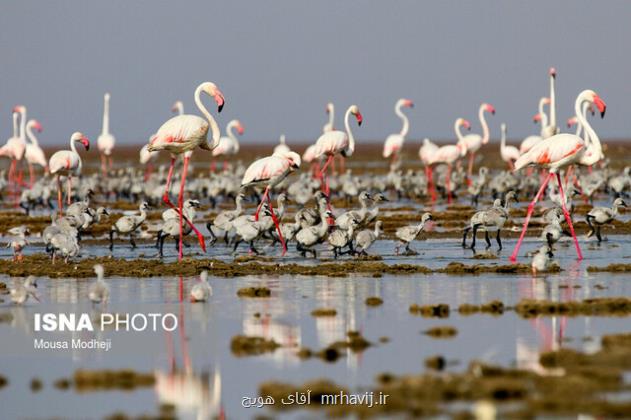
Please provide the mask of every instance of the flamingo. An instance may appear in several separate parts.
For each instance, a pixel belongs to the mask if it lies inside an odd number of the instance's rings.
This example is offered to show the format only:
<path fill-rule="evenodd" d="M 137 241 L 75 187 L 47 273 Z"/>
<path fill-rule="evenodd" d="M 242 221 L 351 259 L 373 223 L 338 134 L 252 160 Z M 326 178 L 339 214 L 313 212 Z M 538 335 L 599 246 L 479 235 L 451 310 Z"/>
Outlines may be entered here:
<path fill-rule="evenodd" d="M 428 181 L 428 186 L 432 201 L 435 201 L 436 197 L 435 190 L 432 180 L 432 168 L 429 162 L 432 156 L 436 151 L 439 147 L 429 139 L 425 138 L 422 145 L 419 150 L 419 156 L 425 168 L 425 174 Z"/>
<path fill-rule="evenodd" d="M 581 111 L 581 107 L 584 102 L 589 102 L 595 105 L 601 113 L 601 117 L 605 117 L 606 103 L 592 90 L 584 90 L 577 97 L 575 103 L 575 114 L 591 142 L 587 142 L 577 135 L 564 133 L 555 135 L 539 142 L 528 152 L 520 157 L 515 163 L 515 172 L 528 165 L 549 169 L 549 174 L 545 178 L 538 192 L 529 206 L 526 217 L 520 237 L 510 259 L 515 262 L 520 247 L 524 237 L 535 205 L 551 178 L 556 175 L 557 181 L 561 195 L 562 209 L 574 241 L 579 261 L 582 260 L 582 255 L 569 213 L 566 208 L 564 194 L 559 170 L 571 164 L 592 165 L 603 158 L 602 149 L 599 138 Z"/>
<path fill-rule="evenodd" d="M 384 159 L 392 156 L 393 163 L 398 158 L 404 143 L 405 137 L 408 133 L 409 129 L 409 122 L 407 116 L 402 111 L 402 107 L 413 108 L 414 104 L 411 100 L 402 98 L 397 101 L 395 105 L 395 113 L 402 121 L 402 128 L 400 133 L 388 135 L 384 145 L 383 154 Z"/>
<path fill-rule="evenodd" d="M 355 141 L 349 123 L 350 114 L 356 117 L 357 123 L 361 126 L 363 119 L 359 109 L 356 105 L 351 105 L 347 110 L 345 116 L 345 127 L 346 131 L 333 130 L 325 133 L 320 136 L 316 143 L 315 159 L 327 155 L 327 160 L 319 174 L 322 179 L 326 176 L 327 169 L 336 155 L 340 155 L 344 157 L 349 157 L 353 154 L 355 147 Z M 323 184 L 325 194 L 329 197 L 329 184 L 327 176 L 326 184 Z M 330 211 L 330 200 L 328 205 Z"/>
<path fill-rule="evenodd" d="M 549 68 L 550 92 L 549 113 L 550 115 L 549 120 L 549 124 L 542 126 L 542 138 L 545 139 L 560 133 L 560 129 L 557 125 L 556 112 L 555 86 L 556 76 L 556 68 Z"/>
<path fill-rule="evenodd" d="M 323 126 L 323 133 L 334 130 L 334 105 L 332 102 L 328 102 L 326 106 L 326 112 L 329 117 L 329 119 L 327 123 Z"/>
<path fill-rule="evenodd" d="M 266 185 L 263 196 L 255 214 L 254 220 L 258 221 L 260 212 L 263 205 L 267 200 L 269 204 L 272 218 L 281 242 L 284 256 L 288 248 L 280 230 L 279 223 L 274 211 L 270 197 L 270 190 L 281 182 L 292 172 L 300 167 L 301 163 L 300 155 L 291 151 L 281 151 L 275 153 L 270 156 L 256 160 L 246 170 L 241 182 L 241 189 L 255 186 Z"/>
<path fill-rule="evenodd" d="M 171 208 L 175 208 L 169 198 L 169 192 L 177 155 L 184 153 L 184 163 L 182 171 L 178 204 L 178 212 L 180 216 L 180 228 L 178 261 L 182 260 L 183 248 L 182 244 L 183 232 L 183 218 L 197 235 L 200 246 L 205 253 L 206 249 L 203 236 L 190 220 L 182 216 L 184 188 L 189 161 L 193 150 L 198 147 L 204 150 L 212 151 L 219 144 L 220 131 L 216 121 L 202 103 L 200 95 L 204 92 L 213 97 L 218 107 L 218 112 L 221 112 L 225 102 L 224 96 L 216 85 L 211 82 L 204 82 L 197 87 L 194 94 L 195 102 L 201 113 L 205 116 L 206 120 L 196 115 L 182 114 L 170 119 L 163 124 L 150 140 L 148 151 L 166 151 L 171 153 L 171 161 L 164 193 L 162 198 L 164 203 Z M 210 126 L 212 137 L 212 143 L 208 144 L 207 135 Z"/>
<path fill-rule="evenodd" d="M 103 120 L 101 133 L 97 139 L 97 147 L 100 153 L 101 165 L 101 169 L 104 176 L 107 172 L 108 165 L 110 171 L 112 168 L 112 159 L 111 154 L 115 145 L 116 140 L 109 130 L 109 108 L 110 94 L 105 92 L 104 97 Z"/>
<path fill-rule="evenodd" d="M 62 190 L 61 181 L 61 175 L 67 176 L 67 204 L 71 205 L 72 189 L 72 176 L 76 176 L 80 175 L 82 167 L 82 161 L 80 156 L 77 152 L 75 145 L 76 141 L 80 143 L 84 146 L 87 152 L 90 146 L 89 139 L 80 132 L 74 132 L 70 138 L 70 146 L 71 150 L 64 150 L 55 152 L 51 157 L 49 161 L 49 169 L 51 174 L 56 175 L 57 179 L 58 206 L 60 214 L 63 214 Z"/>
<path fill-rule="evenodd" d="M 542 134 L 544 130 L 548 124 L 548 119 L 546 114 L 544 110 L 544 106 L 550 103 L 550 99 L 546 97 L 541 97 L 539 103 L 538 112 L 533 118 L 533 123 L 541 122 L 541 135 L 533 135 L 527 137 L 521 142 L 519 150 L 521 154 L 525 153 L 537 143 L 542 140 Z"/>
<path fill-rule="evenodd" d="M 149 145 L 148 143 L 141 148 L 140 153 L 139 161 L 142 165 L 146 165 L 144 180 L 148 180 L 151 174 L 153 167 L 152 163 L 157 159 L 159 152 L 155 151 L 150 152 L 148 149 Z M 183 116 L 184 110 L 182 101 L 178 100 L 171 106 L 171 112 L 176 113 Z"/>
<path fill-rule="evenodd" d="M 33 132 L 34 129 L 41 133 L 42 131 L 42 125 L 36 120 L 32 119 L 28 121 L 26 128 L 26 133 L 30 143 L 26 143 L 25 155 L 29 168 L 29 183 L 31 188 L 34 183 L 34 172 L 33 165 L 38 165 L 44 168 L 45 172 L 48 172 L 48 161 L 42 148 L 40 147 L 37 139 Z"/>
<path fill-rule="evenodd" d="M 9 139 L 5 145 L 0 148 L 0 156 L 5 156 L 11 158 L 12 162 L 9 171 L 9 180 L 13 180 L 16 191 L 22 182 L 22 172 L 20 167 L 18 170 L 18 178 L 15 177 L 15 171 L 24 156 L 26 147 L 25 130 L 27 114 L 26 106 L 20 105 L 13 107 L 14 119 L 14 136 Z M 16 132 L 16 113 L 20 120 L 19 131 Z"/>
<path fill-rule="evenodd" d="M 183 102 L 180 100 L 176 100 L 172 106 L 171 110 L 172 112 L 177 114 L 178 115 L 183 115 L 184 113 L 184 109 Z"/>
<path fill-rule="evenodd" d="M 431 156 L 428 162 L 429 165 L 433 165 L 442 163 L 447 165 L 448 169 L 446 179 L 446 185 L 448 192 L 448 204 L 451 204 L 452 200 L 452 195 L 450 186 L 451 182 L 451 172 L 453 163 L 467 154 L 467 143 L 462 135 L 460 129 L 461 125 L 470 130 L 470 123 L 466 120 L 462 118 L 458 118 L 454 124 L 454 128 L 458 141 L 456 145 L 447 145 L 439 147 Z M 430 178 L 430 184 L 432 181 Z"/>
<path fill-rule="evenodd" d="M 274 147 L 273 153 L 283 153 L 291 151 L 289 147 L 286 144 L 286 138 L 284 134 L 281 134 L 279 141 L 279 144 Z"/>
<path fill-rule="evenodd" d="M 481 147 L 489 142 L 489 129 L 484 115 L 485 111 L 495 115 L 495 108 L 490 104 L 486 103 L 482 103 L 479 108 L 478 116 L 482 129 L 482 135 L 476 134 L 469 134 L 463 138 L 462 142 L 466 143 L 466 149 L 469 154 L 469 158 L 467 174 L 470 181 L 472 174 L 475 154 Z"/>
<path fill-rule="evenodd" d="M 520 153 L 518 148 L 514 146 L 506 146 L 506 134 L 507 128 L 505 123 L 501 123 L 501 139 L 500 154 L 502 159 L 508 164 L 512 171 L 514 162 L 520 157 Z"/>
<path fill-rule="evenodd" d="M 219 143 L 216 148 L 213 149 L 212 154 L 213 157 L 235 155 L 239 152 L 240 147 L 239 142 L 232 129 L 236 129 L 239 135 L 243 135 L 244 131 L 244 127 L 239 120 L 233 119 L 227 125 L 226 130 L 227 136 L 222 137 L 219 139 Z M 223 169 L 227 169 L 227 161 L 224 161 Z"/>

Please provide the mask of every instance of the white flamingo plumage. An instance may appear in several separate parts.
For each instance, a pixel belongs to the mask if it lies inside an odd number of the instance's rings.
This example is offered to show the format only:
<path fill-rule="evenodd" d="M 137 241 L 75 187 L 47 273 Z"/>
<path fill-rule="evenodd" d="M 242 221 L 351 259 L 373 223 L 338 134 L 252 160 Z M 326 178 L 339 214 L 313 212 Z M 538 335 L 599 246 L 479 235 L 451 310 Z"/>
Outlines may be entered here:
<path fill-rule="evenodd" d="M 538 112 L 533 118 L 534 123 L 541 122 L 541 135 L 532 135 L 527 137 L 521 142 L 519 150 L 521 154 L 525 153 L 531 149 L 534 145 L 543 139 L 542 134 L 545 128 L 548 124 L 548 119 L 546 114 L 544 110 L 544 106 L 550 103 L 550 99 L 546 97 L 541 97 L 539 103 L 538 108 Z"/>
<path fill-rule="evenodd" d="M 395 113 L 402 121 L 402 130 L 398 133 L 392 134 L 387 137 L 384 144 L 383 155 L 384 158 L 392 157 L 393 161 L 397 159 L 405 141 L 405 138 L 409 131 L 409 121 L 406 115 L 402 111 L 402 107 L 413 108 L 414 105 L 412 101 L 408 99 L 402 98 L 397 101 L 395 105 Z"/>
<path fill-rule="evenodd" d="M 71 150 L 64 150 L 55 152 L 51 157 L 49 161 L 49 169 L 51 174 L 56 175 L 57 180 L 58 206 L 60 214 L 63 214 L 62 189 L 60 177 L 63 175 L 67 177 L 67 204 L 71 205 L 72 189 L 72 177 L 80 175 L 82 167 L 82 160 L 76 149 L 75 143 L 81 143 L 87 152 L 90 146 L 89 139 L 80 132 L 74 132 L 70 138 L 70 146 Z"/>
<path fill-rule="evenodd" d="M 222 136 L 219 140 L 218 146 L 213 149 L 212 154 L 213 157 L 224 156 L 229 156 L 236 155 L 240 149 L 240 144 L 233 130 L 236 130 L 239 135 L 243 135 L 244 131 L 244 127 L 239 120 L 235 119 L 229 122 L 226 127 L 226 132 L 227 136 Z M 224 170 L 227 166 L 227 162 L 224 162 Z"/>
<path fill-rule="evenodd" d="M 482 103 L 479 108 L 478 116 L 482 130 L 482 135 L 476 134 L 469 134 L 465 136 L 462 141 L 466 144 L 466 149 L 469 156 L 468 169 L 467 171 L 468 179 L 471 179 L 472 175 L 474 161 L 476 152 L 484 145 L 488 143 L 490 138 L 489 128 L 484 115 L 485 111 L 495 115 L 495 108 L 490 104 L 486 103 Z"/>
<path fill-rule="evenodd" d="M 109 126 L 109 110 L 110 94 L 105 92 L 104 97 L 104 104 L 103 113 L 102 130 L 97 139 L 97 147 L 100 154 L 101 162 L 101 170 L 105 176 L 108 166 L 111 171 L 113 163 L 111 155 L 116 142 L 115 137 L 110 133 Z"/>
<path fill-rule="evenodd" d="M 513 169 L 514 163 L 520 156 L 519 148 L 518 150 L 516 146 L 506 145 L 506 139 L 507 127 L 505 123 L 501 123 L 501 138 L 500 153 L 502 160 L 506 162 L 511 170 Z"/>
<path fill-rule="evenodd" d="M 183 218 L 196 233 L 201 247 L 205 253 L 205 243 L 202 235 L 192 222 L 182 216 L 184 188 L 190 157 L 193 150 L 199 147 L 204 150 L 212 151 L 218 144 L 220 136 L 220 130 L 215 120 L 202 103 L 200 95 L 204 92 L 213 97 L 218 107 L 218 112 L 221 112 L 225 102 L 224 96 L 216 85 L 211 82 L 203 82 L 196 88 L 194 96 L 196 105 L 206 119 L 195 115 L 182 114 L 170 119 L 163 124 L 150 140 L 148 151 L 166 151 L 171 153 L 171 162 L 162 201 L 171 208 L 175 208 L 169 198 L 169 192 L 177 155 L 184 154 L 184 158 L 178 203 L 178 209 L 180 216 L 180 228 L 178 261 L 182 259 L 182 244 Z M 212 141 L 209 145 L 207 138 L 209 126 L 212 134 Z"/>
<path fill-rule="evenodd" d="M 425 138 L 419 150 L 419 157 L 424 166 L 425 170 L 425 174 L 428 182 L 428 188 L 431 195 L 433 201 L 435 201 L 435 189 L 432 181 L 432 168 L 429 162 L 433 154 L 438 150 L 439 146 L 432 142 L 429 138 Z"/>
<path fill-rule="evenodd" d="M 456 145 L 447 145 L 437 148 L 428 160 L 428 165 L 442 164 L 446 164 L 448 169 L 447 171 L 446 184 L 448 192 L 448 203 L 450 204 L 452 200 L 451 187 L 450 189 L 451 177 L 451 173 L 452 165 L 459 159 L 465 156 L 467 152 L 467 145 L 460 130 L 461 125 L 462 126 L 470 130 L 470 123 L 466 120 L 462 118 L 458 118 L 454 124 L 454 130 L 458 140 Z M 433 181 L 431 177 L 432 173 L 430 170 L 430 177 L 429 181 L 430 185 L 433 185 Z M 435 200 L 435 194 L 432 194 L 432 200 Z"/>
<path fill-rule="evenodd" d="M 552 136 L 560 133 L 560 129 L 557 125 L 556 110 L 556 94 L 555 85 L 557 73 L 555 68 L 550 68 L 549 71 L 550 91 L 549 102 L 549 124 L 542 125 L 542 138 L 545 139 Z"/>
<path fill-rule="evenodd" d="M 24 157 L 26 149 L 26 137 L 25 132 L 27 113 L 26 107 L 22 105 L 18 105 L 13 108 L 13 121 L 14 135 L 8 139 L 7 143 L 0 148 L 0 156 L 9 157 L 11 160 L 11 165 L 9 171 L 9 181 L 13 181 L 17 192 L 22 182 L 22 169 L 18 167 Z M 18 128 L 17 121 L 18 116 L 20 121 L 19 130 L 15 131 Z M 15 173 L 16 169 L 18 169 L 18 175 L 16 178 Z"/>
<path fill-rule="evenodd" d="M 579 122 L 587 134 L 588 142 L 574 134 L 558 134 L 543 140 L 535 145 L 530 151 L 522 155 L 515 163 L 515 171 L 529 165 L 549 169 L 549 173 L 543 182 L 537 194 L 529 206 L 521 235 L 513 252 L 510 259 L 515 261 L 529 223 L 530 218 L 536 203 L 544 191 L 551 178 L 556 175 L 560 193 L 563 212 L 573 237 L 579 261 L 583 258 L 569 214 L 566 209 L 563 189 L 559 171 L 562 168 L 572 164 L 592 165 L 603 158 L 602 148 L 599 138 L 580 109 L 585 101 L 594 104 L 604 118 L 607 104 L 592 90 L 584 90 L 577 97 L 575 103 L 575 113 Z"/>
<path fill-rule="evenodd" d="M 345 116 L 345 127 L 346 131 L 333 130 L 325 133 L 320 136 L 316 143 L 315 158 L 320 158 L 327 155 L 327 160 L 320 172 L 320 178 L 325 177 L 327 169 L 336 155 L 340 155 L 344 157 L 349 157 L 353 154 L 355 147 L 355 141 L 350 126 L 349 119 L 351 115 L 355 116 L 358 126 L 362 124 L 363 118 L 357 105 L 351 105 L 347 110 Z M 323 182 L 324 191 L 328 198 L 329 192 L 328 177 L 325 184 Z"/>
<path fill-rule="evenodd" d="M 323 126 L 323 133 L 334 130 L 334 120 L 335 108 L 333 103 L 329 102 L 326 106 L 326 112 L 329 118 L 328 122 Z"/>
<path fill-rule="evenodd" d="M 255 221 L 258 221 L 260 211 L 265 201 L 269 202 L 272 218 L 276 227 L 283 249 L 283 256 L 287 250 L 286 244 L 281 232 L 270 198 L 270 190 L 285 179 L 289 174 L 300 167 L 301 163 L 300 155 L 291 151 L 281 151 L 270 156 L 256 160 L 246 170 L 242 179 L 241 188 L 245 188 L 264 185 L 266 186 L 263 196 L 255 214 Z"/>
<path fill-rule="evenodd" d="M 36 120 L 32 119 L 28 121 L 26 128 L 26 133 L 29 141 L 26 145 L 25 154 L 25 158 L 29 167 L 29 182 L 31 187 L 34 182 L 34 174 L 33 165 L 40 165 L 47 173 L 48 169 L 48 161 L 43 150 L 39 145 L 38 141 L 33 131 L 33 129 L 40 133 L 42 132 L 42 125 Z"/>

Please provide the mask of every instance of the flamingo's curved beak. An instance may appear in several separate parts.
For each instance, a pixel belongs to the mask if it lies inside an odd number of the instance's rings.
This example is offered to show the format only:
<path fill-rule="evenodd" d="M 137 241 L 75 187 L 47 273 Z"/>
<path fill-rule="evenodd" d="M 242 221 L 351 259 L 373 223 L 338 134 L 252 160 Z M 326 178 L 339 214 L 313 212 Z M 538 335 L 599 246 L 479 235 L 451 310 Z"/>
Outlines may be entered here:
<path fill-rule="evenodd" d="M 82 141 L 81 142 L 85 148 L 86 151 L 89 151 L 90 145 L 89 139 L 86 137 L 82 137 L 80 141 Z"/>
<path fill-rule="evenodd" d="M 463 120 L 462 125 L 468 130 L 472 129 L 471 128 L 471 125 L 469 121 L 467 120 Z"/>
<path fill-rule="evenodd" d="M 37 131 L 41 133 L 43 130 L 42 125 L 37 121 L 34 122 L 34 127 Z"/>
<path fill-rule="evenodd" d="M 410 107 L 408 108 L 412 108 L 414 107 L 414 103 L 410 100 L 407 100 L 405 104 L 405 106 Z"/>
<path fill-rule="evenodd" d="M 541 119 L 541 115 L 539 114 L 535 114 L 537 115 L 534 115 L 533 119 L 533 123 L 538 123 Z"/>
<path fill-rule="evenodd" d="M 569 117 L 567 121 L 567 127 L 570 128 L 575 124 L 576 124 L 576 117 Z"/>
<path fill-rule="evenodd" d="M 244 130 L 243 126 L 239 125 L 236 128 L 239 135 L 243 135 L 244 131 Z"/>
<path fill-rule="evenodd" d="M 604 101 L 597 95 L 594 95 L 593 102 L 596 106 L 601 114 L 602 119 L 605 115 L 606 109 L 606 105 Z"/>
<path fill-rule="evenodd" d="M 553 67 L 551 67 L 549 71 L 549 75 L 553 77 L 554 78 L 556 78 L 556 69 Z"/>
<path fill-rule="evenodd" d="M 218 112 L 220 113 L 222 110 L 225 103 L 225 100 L 223 94 L 220 92 L 218 90 L 214 96 L 214 98 L 218 106 Z"/>
<path fill-rule="evenodd" d="M 363 121 L 363 117 L 361 113 L 359 111 L 355 116 L 357 120 L 359 126 L 361 126 Z"/>
<path fill-rule="evenodd" d="M 495 115 L 495 109 L 491 104 L 487 104 L 486 110 L 493 115 Z"/>

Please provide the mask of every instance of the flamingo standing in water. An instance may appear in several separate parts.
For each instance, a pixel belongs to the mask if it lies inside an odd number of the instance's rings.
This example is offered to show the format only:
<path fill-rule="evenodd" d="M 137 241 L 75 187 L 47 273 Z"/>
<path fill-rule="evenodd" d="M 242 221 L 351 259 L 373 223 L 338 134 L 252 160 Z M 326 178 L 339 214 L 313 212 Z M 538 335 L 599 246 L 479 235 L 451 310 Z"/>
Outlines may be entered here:
<path fill-rule="evenodd" d="M 557 125 L 556 110 L 556 104 L 555 85 L 556 77 L 557 73 L 555 68 L 550 68 L 549 71 L 550 88 L 549 107 L 549 124 L 545 125 L 545 127 L 542 123 L 542 138 L 545 139 L 560 133 L 560 129 Z"/>
<path fill-rule="evenodd" d="M 48 161 L 42 148 L 40 147 L 37 139 L 33 132 L 33 129 L 40 133 L 42 132 L 42 125 L 36 120 L 32 119 L 28 121 L 26 128 L 26 134 L 30 142 L 26 144 L 25 156 L 29 169 L 29 183 L 31 188 L 34 183 L 34 170 L 33 165 L 38 165 L 44 168 L 44 172 L 48 172 Z"/>
<path fill-rule="evenodd" d="M 395 105 L 395 113 L 402 121 L 402 128 L 400 133 L 389 135 L 384 143 L 383 156 L 385 158 L 392 157 L 392 162 L 394 162 L 398 159 L 405 140 L 405 138 L 409 130 L 409 121 L 406 115 L 402 111 L 402 107 L 413 108 L 414 104 L 411 100 L 402 98 L 397 101 Z"/>
<path fill-rule="evenodd" d="M 520 247 L 524 237 L 535 205 L 551 178 L 556 175 L 557 181 L 561 195 L 562 209 L 574 241 L 579 261 L 583 258 L 578 241 L 576 237 L 571 219 L 566 207 L 561 178 L 559 172 L 561 168 L 574 164 L 592 165 L 603 158 L 601 143 L 596 133 L 587 120 L 581 109 L 583 103 L 588 102 L 595 105 L 601 113 L 601 117 L 605 116 L 606 104 L 593 90 L 584 90 L 577 97 L 575 103 L 575 115 L 589 138 L 588 142 L 576 135 L 564 133 L 555 135 L 539 142 L 528 152 L 520 157 L 515 164 L 515 172 L 528 165 L 549 169 L 549 173 L 545 178 L 538 192 L 529 206 L 526 217 L 520 237 L 510 259 L 515 262 Z"/>
<path fill-rule="evenodd" d="M 12 114 L 13 122 L 13 135 L 7 141 L 5 145 L 0 148 L 0 156 L 7 157 L 11 159 L 11 163 L 9 173 L 9 182 L 12 183 L 15 181 L 14 174 L 16 163 L 17 156 L 19 155 L 20 141 L 20 133 L 18 124 L 20 114 L 14 110 Z"/>
<path fill-rule="evenodd" d="M 227 136 L 220 137 L 218 146 L 212 150 L 212 156 L 215 157 L 222 156 L 226 157 L 231 155 L 235 155 L 239 152 L 240 148 L 239 142 L 233 131 L 235 128 L 240 136 L 244 134 L 244 128 L 239 120 L 233 119 L 227 125 L 226 130 Z M 226 159 L 224 162 L 223 169 L 226 170 L 228 164 Z M 213 170 L 214 168 L 214 160 L 213 162 Z"/>
<path fill-rule="evenodd" d="M 463 126 L 468 129 L 470 129 L 470 124 L 466 119 L 458 118 L 454 124 L 454 128 L 458 141 L 456 145 L 446 145 L 438 148 L 430 158 L 428 164 L 433 165 L 442 163 L 447 165 L 446 185 L 448 196 L 448 204 L 451 204 L 452 200 L 451 181 L 451 172 L 453 163 L 467 154 L 467 143 L 464 141 L 465 137 L 463 137 L 460 131 L 460 127 Z M 433 182 L 430 178 L 429 183 Z"/>
<path fill-rule="evenodd" d="M 89 139 L 80 132 L 74 132 L 70 139 L 70 146 L 71 150 L 64 150 L 55 152 L 51 157 L 49 161 L 50 174 L 56 175 L 57 181 L 58 205 L 59 213 L 63 214 L 62 188 L 61 183 L 61 175 L 67 176 L 67 204 L 71 205 L 72 189 L 72 176 L 76 176 L 80 175 L 82 167 L 82 161 L 80 156 L 77 152 L 75 145 L 76 141 L 82 144 L 87 152 L 90 146 Z"/>
<path fill-rule="evenodd" d="M 104 97 L 104 103 L 103 114 L 102 131 L 97 140 L 97 147 L 100 154 L 102 175 L 106 175 L 108 168 L 112 170 L 112 159 L 111 155 L 116 141 L 114 136 L 109 132 L 109 108 L 110 94 L 105 92 Z"/>
<path fill-rule="evenodd" d="M 512 170 L 514 166 L 514 162 L 520 157 L 520 153 L 518 148 L 514 146 L 506 146 L 506 136 L 507 128 L 505 123 L 501 123 L 501 138 L 500 153 L 502 160 L 506 162 L 511 170 Z"/>
<path fill-rule="evenodd" d="M 435 189 L 433 183 L 434 182 L 429 182 L 433 179 L 431 163 L 429 163 L 432 156 L 436 151 L 439 147 L 429 139 L 425 138 L 422 145 L 419 150 L 419 157 L 424 165 L 426 178 L 427 178 L 429 192 L 431 196 L 432 201 L 435 201 L 436 197 Z"/>
<path fill-rule="evenodd" d="M 197 107 L 206 119 L 193 115 L 182 114 L 170 119 L 161 126 L 157 132 L 150 140 L 148 151 L 166 151 L 171 153 L 171 161 L 164 193 L 162 199 L 171 208 L 176 208 L 169 199 L 169 193 L 177 155 L 184 154 L 184 162 L 182 171 L 179 196 L 177 209 L 180 217 L 180 228 L 178 261 L 182 260 L 183 248 L 182 244 L 183 232 L 183 219 L 187 222 L 197 235 L 201 248 L 205 253 L 206 249 L 203 236 L 190 220 L 183 216 L 183 199 L 186 176 L 189 162 L 192 151 L 198 147 L 204 150 L 212 151 L 219 144 L 220 131 L 216 121 L 202 103 L 200 95 L 204 92 L 213 97 L 217 104 L 220 113 L 225 103 L 224 96 L 215 84 L 211 82 L 203 82 L 196 88 L 194 96 Z M 209 126 L 211 130 L 212 143 L 208 143 L 207 137 Z"/>
<path fill-rule="evenodd" d="M 157 158 L 159 153 L 156 151 L 151 152 L 148 150 L 149 144 L 145 144 L 141 149 L 139 153 L 139 161 L 141 164 L 146 166 L 144 178 L 145 181 L 148 180 L 152 172 L 153 167 L 153 163 Z M 183 104 L 179 99 L 172 105 L 171 111 L 179 115 L 183 115 L 184 111 Z"/>
<path fill-rule="evenodd" d="M 272 218 L 279 236 L 283 249 L 283 256 L 287 252 L 287 247 L 279 226 L 279 222 L 274 212 L 270 195 L 270 190 L 281 182 L 292 172 L 300 167 L 301 163 L 300 155 L 294 152 L 281 150 L 270 156 L 257 160 L 250 165 L 244 174 L 241 184 L 241 188 L 245 188 L 264 185 L 266 186 L 263 196 L 255 214 L 255 221 L 258 221 L 260 211 L 266 200 L 269 204 Z"/>
<path fill-rule="evenodd" d="M 347 110 L 345 116 L 345 127 L 346 131 L 332 130 L 321 135 L 316 144 L 315 158 L 319 158 L 326 155 L 327 159 L 320 173 L 320 177 L 324 181 L 327 169 L 336 155 L 342 155 L 344 158 L 349 157 L 353 154 L 355 147 L 355 141 L 350 126 L 349 119 L 351 115 L 355 116 L 358 126 L 362 124 L 363 118 L 357 105 L 351 105 Z M 323 188 L 329 202 L 330 209 L 329 187 L 328 176 L 325 183 L 323 182 Z"/>
<path fill-rule="evenodd" d="M 476 134 L 469 134 L 461 140 L 466 144 L 466 149 L 469 154 L 468 171 L 467 169 L 468 180 L 471 180 L 474 162 L 476 152 L 484 145 L 488 143 L 490 137 L 488 125 L 485 118 L 484 113 L 488 112 L 494 115 L 495 113 L 495 108 L 490 104 L 486 103 L 482 103 L 479 108 L 478 116 L 483 131 L 482 135 Z"/>

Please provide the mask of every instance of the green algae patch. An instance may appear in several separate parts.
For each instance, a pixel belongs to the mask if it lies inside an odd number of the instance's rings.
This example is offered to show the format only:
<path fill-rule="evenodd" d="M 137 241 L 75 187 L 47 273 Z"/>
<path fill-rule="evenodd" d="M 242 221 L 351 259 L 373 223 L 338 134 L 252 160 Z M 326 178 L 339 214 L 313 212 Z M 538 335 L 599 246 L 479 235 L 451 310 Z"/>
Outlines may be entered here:
<path fill-rule="evenodd" d="M 244 288 L 240 288 L 237 292 L 237 296 L 244 298 L 267 298 L 271 296 L 271 290 L 266 287 L 246 287 Z"/>
<path fill-rule="evenodd" d="M 85 392 L 109 390 L 132 390 L 137 388 L 150 387 L 154 386 L 155 380 L 153 373 L 142 373 L 136 372 L 130 369 L 124 369 L 122 370 L 76 370 L 73 376 L 72 382 L 75 389 L 80 392 Z"/>
<path fill-rule="evenodd" d="M 587 272 L 631 272 L 631 264 L 613 263 L 606 266 L 591 266 L 587 267 Z"/>
<path fill-rule="evenodd" d="M 368 306 L 379 306 L 383 304 L 383 299 L 379 297 L 373 296 L 374 297 L 370 297 L 366 298 L 365 303 Z"/>
<path fill-rule="evenodd" d="M 608 297 L 604 298 L 596 298 L 586 299 L 582 301 L 562 302 L 558 302 L 543 300 L 522 299 L 514 308 L 519 315 L 524 318 L 531 318 L 539 316 L 555 316 L 559 315 L 570 316 L 627 316 L 631 315 L 631 298 L 623 297 Z"/>
<path fill-rule="evenodd" d="M 311 314 L 314 317 L 334 317 L 338 314 L 337 313 L 336 309 L 332 308 L 317 308 L 312 311 Z"/>
<path fill-rule="evenodd" d="M 238 357 L 262 355 L 267 352 L 272 352 L 281 346 L 272 339 L 268 340 L 263 337 L 238 335 L 232 338 L 230 347 L 232 354 Z"/>
<path fill-rule="evenodd" d="M 423 330 L 423 334 L 436 339 L 447 339 L 455 337 L 457 334 L 457 328 L 450 326 L 436 326 L 424 331 Z"/>
<path fill-rule="evenodd" d="M 423 317 L 430 318 L 434 317 L 437 318 L 445 318 L 449 317 L 450 312 L 450 308 L 448 304 L 438 303 L 440 304 L 428 305 L 422 305 L 412 304 L 409 308 L 409 312 L 414 315 L 419 315 Z"/>

